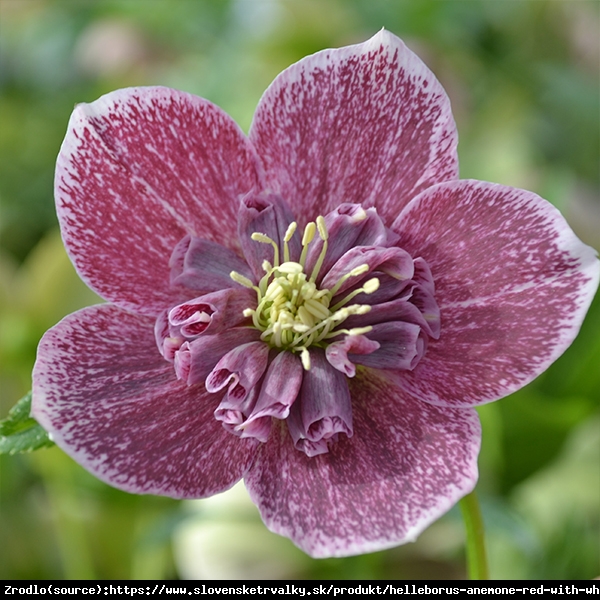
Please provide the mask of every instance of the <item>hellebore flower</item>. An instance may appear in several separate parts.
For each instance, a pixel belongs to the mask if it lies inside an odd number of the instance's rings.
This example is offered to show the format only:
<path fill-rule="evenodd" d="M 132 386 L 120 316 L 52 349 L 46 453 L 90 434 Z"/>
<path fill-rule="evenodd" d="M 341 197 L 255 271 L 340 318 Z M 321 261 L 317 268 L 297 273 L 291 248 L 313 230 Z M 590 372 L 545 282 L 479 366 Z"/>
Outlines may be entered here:
<path fill-rule="evenodd" d="M 33 414 L 67 453 L 105 482 L 131 492 L 197 499 L 226 490 L 242 477 L 268 528 L 287 536 L 312 556 L 342 556 L 385 548 L 411 540 L 476 485 L 480 430 L 474 406 L 511 394 L 541 373 L 567 348 L 576 335 L 598 283 L 599 267 L 593 250 L 579 242 L 555 207 L 531 192 L 484 182 L 458 179 L 457 135 L 447 95 L 428 68 L 393 35 L 383 30 L 365 43 L 310 55 L 281 73 L 261 98 L 247 138 L 226 113 L 204 99 L 162 87 L 121 89 L 75 109 L 56 165 L 56 204 L 65 245 L 82 279 L 109 303 L 76 311 L 44 334 L 33 373 Z"/>

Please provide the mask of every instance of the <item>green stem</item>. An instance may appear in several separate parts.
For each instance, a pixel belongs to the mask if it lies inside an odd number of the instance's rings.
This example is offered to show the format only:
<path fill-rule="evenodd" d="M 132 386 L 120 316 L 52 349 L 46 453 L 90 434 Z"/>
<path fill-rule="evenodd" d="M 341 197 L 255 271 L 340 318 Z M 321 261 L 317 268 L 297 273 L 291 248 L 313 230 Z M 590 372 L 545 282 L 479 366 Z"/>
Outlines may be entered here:
<path fill-rule="evenodd" d="M 465 524 L 466 532 L 467 566 L 469 579 L 474 580 L 489 580 L 489 575 L 485 548 L 484 531 L 484 526 L 475 490 L 460 500 L 460 506 Z"/>

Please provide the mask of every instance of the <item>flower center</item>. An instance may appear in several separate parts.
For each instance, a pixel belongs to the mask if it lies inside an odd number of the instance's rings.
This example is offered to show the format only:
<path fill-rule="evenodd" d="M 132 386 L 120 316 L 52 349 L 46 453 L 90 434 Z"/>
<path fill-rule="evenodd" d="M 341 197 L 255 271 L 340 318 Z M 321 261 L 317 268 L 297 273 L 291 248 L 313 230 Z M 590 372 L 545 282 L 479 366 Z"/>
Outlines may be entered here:
<path fill-rule="evenodd" d="M 311 369 L 308 348 L 312 346 L 325 347 L 337 336 L 344 334 L 363 334 L 371 331 L 372 326 L 349 329 L 338 329 L 339 325 L 351 315 L 365 314 L 371 309 L 370 305 L 360 304 L 347 305 L 353 297 L 361 293 L 371 294 L 379 288 L 379 279 L 373 278 L 332 305 L 332 299 L 348 278 L 360 276 L 369 271 L 367 263 L 355 267 L 339 278 L 331 288 L 318 288 L 316 282 L 327 252 L 328 234 L 324 218 L 320 216 L 306 225 L 302 240 L 302 251 L 298 262 L 290 260 L 289 242 L 297 229 L 296 221 L 290 224 L 284 237 L 283 260 L 280 264 L 279 245 L 263 233 L 255 233 L 250 237 L 257 243 L 272 244 L 274 251 L 273 265 L 265 260 L 262 265 L 265 272 L 257 286 L 244 276 L 234 271 L 229 275 L 234 281 L 257 292 L 257 307 L 244 309 L 244 316 L 251 317 L 255 328 L 261 331 L 261 339 L 272 347 L 299 353 L 305 370 Z M 315 238 L 317 231 L 323 243 L 319 256 L 309 275 L 306 270 L 306 260 L 309 247 Z"/>

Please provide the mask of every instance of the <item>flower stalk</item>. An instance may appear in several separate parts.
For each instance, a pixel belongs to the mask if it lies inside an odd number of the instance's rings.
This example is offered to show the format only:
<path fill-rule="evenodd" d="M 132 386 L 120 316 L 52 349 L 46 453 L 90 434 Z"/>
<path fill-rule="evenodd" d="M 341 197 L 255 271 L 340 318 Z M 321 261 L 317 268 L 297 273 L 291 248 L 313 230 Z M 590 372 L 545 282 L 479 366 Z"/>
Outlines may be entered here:
<path fill-rule="evenodd" d="M 465 526 L 466 534 L 467 571 L 470 580 L 489 580 L 489 572 L 485 547 L 485 542 L 484 525 L 475 490 L 460 500 L 460 506 Z"/>

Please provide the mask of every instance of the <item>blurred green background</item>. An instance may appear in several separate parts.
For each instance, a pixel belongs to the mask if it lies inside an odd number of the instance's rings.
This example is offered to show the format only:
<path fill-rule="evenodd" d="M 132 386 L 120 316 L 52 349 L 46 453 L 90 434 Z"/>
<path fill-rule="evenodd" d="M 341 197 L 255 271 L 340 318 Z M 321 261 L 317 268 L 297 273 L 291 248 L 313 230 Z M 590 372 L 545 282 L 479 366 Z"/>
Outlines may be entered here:
<path fill-rule="evenodd" d="M 279 71 L 311 52 L 363 41 L 383 27 L 402 37 L 438 76 L 451 98 L 460 136 L 461 175 L 535 190 L 560 208 L 584 242 L 600 248 L 599 155 L 599 59 L 600 3 L 596 1 L 431 0 L 0 0 L 0 416 L 31 387 L 30 375 L 39 336 L 65 314 L 98 300 L 77 278 L 64 252 L 57 229 L 52 195 L 54 162 L 73 106 L 120 87 L 162 84 L 204 96 L 224 108 L 247 130 L 260 95 Z M 0 576 L 4 579 L 245 577 L 380 578 L 464 578 L 464 529 L 456 508 L 428 529 L 416 543 L 383 552 L 347 559 L 313 560 L 265 529 L 241 488 L 206 501 L 179 502 L 163 498 L 128 495 L 108 487 L 77 466 L 56 447 L 29 455 L 1 456 Z M 484 431 L 479 492 L 485 518 L 492 578 L 592 578 L 600 575 L 600 302 L 597 298 L 575 343 L 544 375 L 520 392 L 480 410 Z"/>

